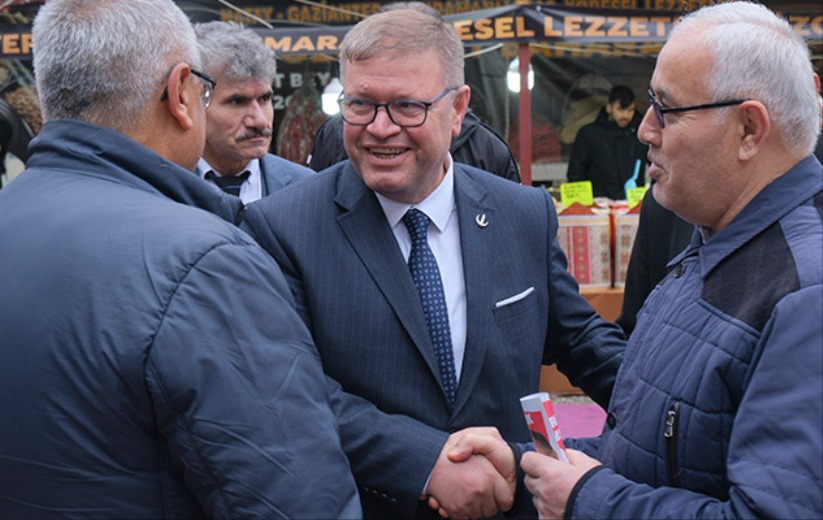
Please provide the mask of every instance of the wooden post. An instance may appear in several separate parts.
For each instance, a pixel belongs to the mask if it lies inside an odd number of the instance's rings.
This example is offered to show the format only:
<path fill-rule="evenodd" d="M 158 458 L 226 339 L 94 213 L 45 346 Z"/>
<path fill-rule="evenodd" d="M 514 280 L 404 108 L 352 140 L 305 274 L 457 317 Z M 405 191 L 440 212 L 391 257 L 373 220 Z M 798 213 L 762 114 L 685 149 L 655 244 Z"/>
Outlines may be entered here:
<path fill-rule="evenodd" d="M 529 43 L 520 43 L 518 46 L 518 54 L 520 81 L 519 105 L 520 167 L 520 171 L 521 183 L 528 186 L 532 185 L 532 141 L 531 94 L 528 83 L 528 75 L 530 62 Z"/>

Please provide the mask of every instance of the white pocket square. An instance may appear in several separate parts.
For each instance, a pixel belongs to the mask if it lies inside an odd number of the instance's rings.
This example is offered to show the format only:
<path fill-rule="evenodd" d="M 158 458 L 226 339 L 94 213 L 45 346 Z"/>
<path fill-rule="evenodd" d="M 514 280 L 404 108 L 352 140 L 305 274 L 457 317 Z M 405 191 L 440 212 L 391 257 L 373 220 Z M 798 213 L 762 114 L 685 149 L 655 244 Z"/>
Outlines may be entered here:
<path fill-rule="evenodd" d="M 534 287 L 529 287 L 529 288 L 520 293 L 495 303 L 495 308 L 500 308 L 511 304 L 521 300 L 525 298 L 529 295 L 535 290 Z"/>

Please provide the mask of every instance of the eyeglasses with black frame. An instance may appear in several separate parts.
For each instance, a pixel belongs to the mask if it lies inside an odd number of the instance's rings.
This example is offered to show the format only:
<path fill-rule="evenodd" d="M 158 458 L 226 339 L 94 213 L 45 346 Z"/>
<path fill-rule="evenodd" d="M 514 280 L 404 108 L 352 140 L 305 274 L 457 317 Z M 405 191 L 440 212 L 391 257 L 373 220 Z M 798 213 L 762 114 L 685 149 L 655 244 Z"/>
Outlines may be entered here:
<path fill-rule="evenodd" d="M 206 74 L 190 67 L 190 70 L 192 74 L 202 80 L 203 84 L 203 91 L 201 95 L 201 98 L 204 108 L 208 108 L 211 102 L 212 92 L 216 87 L 216 81 Z M 160 101 L 165 101 L 168 97 L 168 88 L 165 87 L 161 96 Z"/>
<path fill-rule="evenodd" d="M 674 107 L 669 107 L 662 104 L 656 97 L 652 90 L 649 88 L 647 92 L 650 100 L 650 104 L 660 128 L 665 128 L 665 122 L 664 115 L 668 113 L 675 113 L 698 110 L 732 106 L 742 104 L 750 99 L 736 99 L 717 102 L 712 103 Z"/>
<path fill-rule="evenodd" d="M 343 120 L 349 124 L 357 126 L 366 126 L 372 123 L 376 118 L 379 108 L 384 108 L 390 120 L 399 127 L 412 128 L 422 126 L 426 121 L 429 108 L 436 102 L 458 88 L 450 86 L 428 101 L 410 99 L 393 101 L 388 103 L 377 103 L 364 99 L 352 97 L 341 97 L 338 102 Z"/>

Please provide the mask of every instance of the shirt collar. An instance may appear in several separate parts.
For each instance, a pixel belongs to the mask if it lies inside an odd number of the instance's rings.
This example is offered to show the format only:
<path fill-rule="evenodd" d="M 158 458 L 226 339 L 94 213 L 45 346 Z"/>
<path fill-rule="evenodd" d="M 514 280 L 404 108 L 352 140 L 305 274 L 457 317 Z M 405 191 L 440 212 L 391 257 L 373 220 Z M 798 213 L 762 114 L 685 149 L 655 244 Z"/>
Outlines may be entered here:
<path fill-rule="evenodd" d="M 256 183 L 258 178 L 260 177 L 260 163 L 259 159 L 252 159 L 246 166 L 243 171 L 249 171 L 250 175 L 247 182 Z M 206 172 L 214 169 L 205 159 L 201 157 L 196 166 L 196 172 L 201 179 L 204 179 Z"/>
<path fill-rule="evenodd" d="M 453 162 L 449 153 L 448 159 L 449 165 L 445 175 L 439 186 L 420 203 L 412 205 L 395 201 L 375 192 L 378 200 L 392 229 L 398 224 L 409 209 L 416 208 L 426 214 L 432 222 L 441 232 L 445 229 L 452 214 L 455 203 L 454 190 L 454 177 Z"/>

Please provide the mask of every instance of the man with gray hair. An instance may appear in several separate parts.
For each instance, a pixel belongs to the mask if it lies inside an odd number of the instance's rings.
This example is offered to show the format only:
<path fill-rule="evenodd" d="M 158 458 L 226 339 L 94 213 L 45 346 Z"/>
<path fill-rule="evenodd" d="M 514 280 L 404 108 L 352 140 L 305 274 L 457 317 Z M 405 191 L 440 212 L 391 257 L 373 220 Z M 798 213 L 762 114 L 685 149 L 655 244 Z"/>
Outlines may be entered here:
<path fill-rule="evenodd" d="M 202 71 L 195 33 L 186 15 L 170 0 L 48 0 L 39 11 L 33 27 L 35 73 L 45 125 L 31 145 L 26 170 L 0 193 L 0 336 L 0 518 L 70 517 L 121 518 L 314 518 L 357 517 L 360 513 L 356 489 L 327 399 L 320 362 L 308 331 L 295 311 L 285 278 L 270 257 L 233 224 L 242 201 L 222 195 L 191 174 L 204 145 L 206 109 L 216 84 Z"/>
<path fill-rule="evenodd" d="M 203 156 L 198 162 L 196 170 L 199 175 L 227 192 L 239 196 L 245 204 L 258 199 L 310 174 L 314 171 L 270 153 L 274 113 L 273 106 L 273 86 L 276 70 L 275 51 L 267 48 L 260 37 L 253 31 L 238 23 L 215 21 L 195 25 L 205 72 L 215 79 L 220 86 L 214 93 L 212 102 L 207 111 L 206 142 Z"/>
<path fill-rule="evenodd" d="M 640 313 L 617 378 L 603 435 L 595 439 L 566 440 L 571 465 L 534 453 L 524 454 L 521 464 L 541 518 L 823 518 L 823 403 L 820 398 L 823 374 L 823 167 L 811 154 L 818 131 L 818 116 L 811 110 L 820 81 L 812 69 L 808 46 L 786 21 L 761 4 L 733 2 L 702 7 L 677 23 L 658 58 L 649 89 L 650 105 L 637 134 L 648 145 L 655 200 L 698 228 L 687 248 L 670 263 L 672 270 L 651 294 Z"/>

